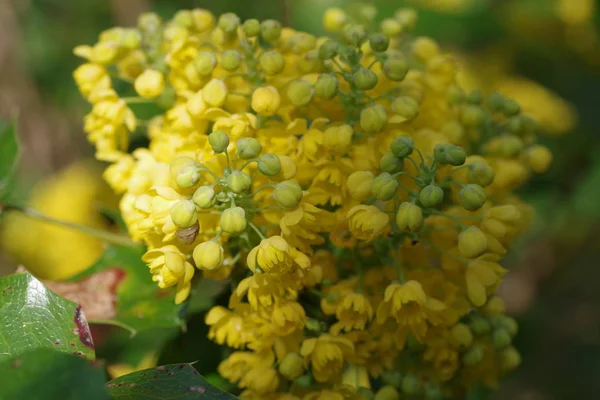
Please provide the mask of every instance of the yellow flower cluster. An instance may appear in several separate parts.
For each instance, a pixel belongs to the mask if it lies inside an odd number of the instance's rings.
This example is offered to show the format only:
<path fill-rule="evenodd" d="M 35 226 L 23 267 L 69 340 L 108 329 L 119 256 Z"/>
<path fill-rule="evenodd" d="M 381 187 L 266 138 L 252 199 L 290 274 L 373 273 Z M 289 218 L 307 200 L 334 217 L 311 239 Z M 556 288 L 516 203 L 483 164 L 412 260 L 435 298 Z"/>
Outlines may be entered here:
<path fill-rule="evenodd" d="M 531 210 L 513 194 L 534 173 L 542 173 L 550 166 L 552 154 L 536 142 L 538 126 L 514 101 L 497 94 L 464 93 L 456 84 L 456 62 L 430 38 L 411 36 L 418 17 L 412 9 L 402 9 L 381 23 L 379 31 L 367 29 L 374 16 L 369 7 L 358 21 L 340 9 L 328 9 L 323 23 L 335 39 L 320 37 L 281 26 L 277 21 L 240 20 L 235 14 L 224 14 L 217 18 L 205 10 L 180 11 L 166 23 L 154 14 L 141 15 L 137 28 L 104 31 L 97 44 L 75 49 L 87 62 L 75 71 L 76 82 L 93 107 L 85 126 L 99 158 L 111 162 L 104 176 L 121 198 L 120 207 L 132 237 L 149 246 L 144 259 L 159 287 L 175 287 L 178 304 L 189 296 L 194 276 L 230 280 L 232 291 L 228 306 L 215 306 L 206 315 L 210 339 L 235 350 L 219 365 L 219 373 L 242 389 L 241 399 L 375 399 L 397 399 L 400 393 L 429 399 L 460 398 L 476 383 L 494 386 L 501 375 L 519 365 L 519 355 L 510 343 L 517 330 L 514 320 L 503 315 L 503 303 L 493 295 L 505 271 L 501 259 L 530 221 Z M 141 127 L 149 140 L 128 154 L 129 138 Z M 150 103 L 156 116 L 142 122 L 134 111 L 138 103 Z M 117 85 L 129 96 L 117 96 Z"/>

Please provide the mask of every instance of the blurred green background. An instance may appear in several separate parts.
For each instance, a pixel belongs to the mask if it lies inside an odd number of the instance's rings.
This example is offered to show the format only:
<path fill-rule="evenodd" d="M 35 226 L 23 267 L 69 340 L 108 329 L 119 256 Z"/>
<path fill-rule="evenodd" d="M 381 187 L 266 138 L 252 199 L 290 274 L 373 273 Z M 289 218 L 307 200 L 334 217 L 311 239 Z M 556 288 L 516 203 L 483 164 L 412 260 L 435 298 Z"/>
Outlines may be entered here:
<path fill-rule="evenodd" d="M 522 195 L 537 208 L 537 219 L 533 230 L 509 259 L 507 265 L 511 271 L 501 289 L 509 313 L 519 319 L 521 329 L 516 343 L 523 356 L 523 366 L 505 380 L 495 398 L 502 399 L 600 399 L 600 311 L 600 125 L 597 96 L 600 91 L 600 6 L 593 0 L 391 0 L 374 2 L 379 8 L 378 18 L 390 17 L 396 8 L 409 5 L 421 11 L 417 33 L 432 36 L 474 66 L 464 72 L 464 81 L 483 85 L 486 90 L 509 88 L 539 108 L 550 126 L 561 126 L 544 140 L 555 152 L 555 162 L 550 172 L 536 179 Z M 0 4 L 0 117 L 18 117 L 24 154 L 19 173 L 20 186 L 10 196 L 20 201 L 28 196 L 32 183 L 92 154 L 82 131 L 82 119 L 88 108 L 77 92 L 71 74 L 80 62 L 71 52 L 76 45 L 93 43 L 100 31 L 115 25 L 132 26 L 140 13 L 151 10 L 169 18 L 178 8 L 208 8 L 215 13 L 236 12 L 241 18 L 280 19 L 299 29 L 322 34 L 320 14 L 329 6 L 352 7 L 352 2 L 327 0 L 227 0 L 213 1 L 191 0 L 3 0 Z M 208 344 L 201 315 L 188 325 L 194 337 L 152 332 L 153 340 L 140 336 L 137 340 L 141 347 L 152 349 L 157 336 L 173 337 L 160 356 L 161 363 L 182 361 L 198 357 Z M 202 367 L 208 372 L 215 367 L 220 355 L 216 354 L 205 360 Z M 7 272 L 16 265 L 16 261 L 4 254 L 0 264 Z"/>

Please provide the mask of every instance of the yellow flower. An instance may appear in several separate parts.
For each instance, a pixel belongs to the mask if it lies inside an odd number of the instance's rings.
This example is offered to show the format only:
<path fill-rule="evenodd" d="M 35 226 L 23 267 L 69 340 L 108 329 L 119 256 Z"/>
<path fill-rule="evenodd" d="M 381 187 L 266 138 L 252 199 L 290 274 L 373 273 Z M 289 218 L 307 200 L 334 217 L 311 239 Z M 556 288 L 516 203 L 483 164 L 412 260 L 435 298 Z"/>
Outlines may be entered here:
<path fill-rule="evenodd" d="M 370 241 L 385 233 L 389 228 L 389 217 L 375 206 L 357 205 L 350 209 L 346 215 L 348 222 L 349 229 L 353 236 L 361 240 Z"/>
<path fill-rule="evenodd" d="M 303 268 L 308 268 L 310 265 L 310 261 L 307 256 L 290 247 L 288 243 L 280 236 L 274 236 L 262 240 L 260 244 L 251 250 L 247 258 L 247 264 L 251 271 L 255 273 L 263 272 L 267 273 L 282 274 L 288 272 L 295 264 Z"/>
<path fill-rule="evenodd" d="M 159 96 L 163 91 L 165 87 L 164 77 L 162 73 L 158 71 L 150 69 L 147 69 L 140 75 L 136 79 L 134 85 L 136 92 L 143 98 L 154 98 Z"/>
<path fill-rule="evenodd" d="M 470 262 L 467 267 L 466 276 L 467 291 L 469 300 L 476 306 L 483 306 L 487 300 L 487 295 L 494 290 L 500 282 L 500 279 L 506 271 L 496 262 L 483 259 L 477 259 Z"/>
<path fill-rule="evenodd" d="M 305 339 L 301 348 L 300 353 L 311 366 L 314 379 L 318 382 L 327 382 L 336 378 L 342 371 L 344 363 L 354 352 L 354 347 L 351 341 L 341 338 L 324 334 L 316 338 Z"/>
<path fill-rule="evenodd" d="M 211 271 L 217 269 L 222 265 L 224 256 L 224 251 L 221 245 L 213 241 L 208 241 L 200 244 L 193 249 L 193 258 L 198 269 Z"/>
<path fill-rule="evenodd" d="M 226 84 L 221 80 L 214 78 L 202 89 L 202 95 L 203 99 L 208 106 L 213 107 L 218 107 L 222 106 L 225 102 L 227 97 L 228 92 Z"/>
<path fill-rule="evenodd" d="M 188 297 L 191 290 L 191 280 L 194 274 L 194 269 L 192 265 L 186 261 L 185 256 L 176 246 L 168 245 L 161 248 L 150 250 L 141 258 L 146 262 L 153 276 L 153 281 L 157 282 L 160 288 L 165 288 L 177 285 L 176 296 L 176 304 L 180 304 Z"/>
<path fill-rule="evenodd" d="M 351 293 L 343 297 L 337 306 L 335 313 L 339 322 L 335 324 L 335 328 L 334 332 L 340 330 L 348 331 L 354 329 L 360 330 L 364 329 L 366 325 L 373 317 L 373 309 L 368 299 L 363 295 L 359 293 Z"/>
<path fill-rule="evenodd" d="M 219 344 L 225 344 L 229 347 L 238 349 L 243 347 L 250 339 L 250 334 L 246 330 L 243 317 L 221 306 L 215 306 L 209 310 L 205 318 L 205 322 L 209 327 L 209 332 L 208 337 Z"/>
<path fill-rule="evenodd" d="M 267 116 L 272 116 L 276 113 L 280 106 L 281 102 L 279 93 L 275 87 L 271 86 L 263 87 L 255 89 L 252 95 L 252 109 L 258 113 Z"/>
<path fill-rule="evenodd" d="M 247 388 L 259 394 L 265 394 L 275 392 L 279 384 L 279 378 L 276 370 L 267 365 L 260 364 L 255 367 L 250 369 L 240 380 L 239 385 L 242 388 Z"/>
<path fill-rule="evenodd" d="M 280 336 L 285 336 L 303 328 L 307 317 L 303 308 L 298 302 L 288 302 L 284 304 L 278 304 L 274 306 L 270 318 L 271 323 L 273 324 L 275 333 Z"/>

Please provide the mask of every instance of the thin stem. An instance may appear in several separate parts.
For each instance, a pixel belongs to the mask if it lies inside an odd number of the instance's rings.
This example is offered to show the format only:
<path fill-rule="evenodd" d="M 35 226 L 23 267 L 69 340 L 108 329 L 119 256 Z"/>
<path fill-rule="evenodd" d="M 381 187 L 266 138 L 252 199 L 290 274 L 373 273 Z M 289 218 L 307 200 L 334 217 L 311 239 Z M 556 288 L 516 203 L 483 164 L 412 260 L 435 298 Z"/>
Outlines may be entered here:
<path fill-rule="evenodd" d="M 251 222 L 250 221 L 249 225 L 258 235 L 261 239 L 262 240 L 266 239 L 265 238 L 265 237 L 261 231 Z"/>
<path fill-rule="evenodd" d="M 136 97 L 124 97 L 120 99 L 126 102 L 124 103 L 131 104 L 143 104 L 152 103 L 153 101 L 152 99 L 148 99 Z"/>
<path fill-rule="evenodd" d="M 83 225 L 71 222 L 59 220 L 44 214 L 34 209 L 25 206 L 11 205 L 4 205 L 0 204 L 0 212 L 5 211 L 15 211 L 20 212 L 27 216 L 41 221 L 50 223 L 79 231 L 88 235 L 96 237 L 110 243 L 122 246 L 137 247 L 140 245 L 128 237 Z"/>
<path fill-rule="evenodd" d="M 435 209 L 430 209 L 431 213 L 434 214 L 439 215 L 448 219 L 452 221 L 459 227 L 463 230 L 467 228 L 467 227 L 458 220 L 458 217 L 455 217 Z"/>

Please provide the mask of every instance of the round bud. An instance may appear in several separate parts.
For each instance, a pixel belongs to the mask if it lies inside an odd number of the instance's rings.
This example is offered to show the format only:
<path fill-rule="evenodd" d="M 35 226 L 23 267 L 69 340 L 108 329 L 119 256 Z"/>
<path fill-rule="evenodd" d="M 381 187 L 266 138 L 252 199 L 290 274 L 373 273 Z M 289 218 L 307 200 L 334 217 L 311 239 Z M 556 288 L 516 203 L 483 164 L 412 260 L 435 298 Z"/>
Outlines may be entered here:
<path fill-rule="evenodd" d="M 377 391 L 373 400 L 399 400 L 400 396 L 396 388 L 390 385 L 386 385 Z"/>
<path fill-rule="evenodd" d="M 211 52 L 202 52 L 197 55 L 193 62 L 194 68 L 198 74 L 198 75 L 206 77 L 211 75 L 217 63 L 217 58 L 215 54 Z"/>
<path fill-rule="evenodd" d="M 283 71 L 285 63 L 285 60 L 282 54 L 274 50 L 270 50 L 262 54 L 259 59 L 259 63 L 261 67 L 265 74 L 269 76 L 276 75 Z"/>
<path fill-rule="evenodd" d="M 521 362 L 521 356 L 515 348 L 511 346 L 502 351 L 501 356 L 501 366 L 503 370 L 507 371 L 512 370 L 519 366 Z"/>
<path fill-rule="evenodd" d="M 377 74 L 371 70 L 363 67 L 359 67 L 359 68 L 353 75 L 352 80 L 354 84 L 358 89 L 363 90 L 368 90 L 372 89 L 377 85 L 378 81 Z"/>
<path fill-rule="evenodd" d="M 221 66 L 226 70 L 231 72 L 236 70 L 240 66 L 242 58 L 240 54 L 237 50 L 227 50 L 222 53 L 221 60 Z"/>
<path fill-rule="evenodd" d="M 368 133 L 376 133 L 382 130 L 386 126 L 388 119 L 386 110 L 384 106 L 380 105 L 375 105 L 370 107 L 363 109 L 360 114 L 360 125 L 363 130 Z"/>
<path fill-rule="evenodd" d="M 176 180 L 182 168 L 188 166 L 195 165 L 198 163 L 190 157 L 180 156 L 174 159 L 171 163 L 169 167 L 169 172 L 173 180 Z"/>
<path fill-rule="evenodd" d="M 229 138 L 224 130 L 218 130 L 212 132 L 208 137 L 209 144 L 210 144 L 214 152 L 218 154 L 226 151 L 229 144 Z"/>
<path fill-rule="evenodd" d="M 282 376 L 291 381 L 293 381 L 299 377 L 304 374 L 305 370 L 304 365 L 304 358 L 300 354 L 296 353 L 288 353 L 281 361 L 278 369 Z"/>
<path fill-rule="evenodd" d="M 320 98 L 329 99 L 333 99 L 337 95 L 338 91 L 339 84 L 338 80 L 334 75 L 328 74 L 320 74 L 315 84 L 315 95 Z"/>
<path fill-rule="evenodd" d="M 251 187 L 252 183 L 251 177 L 243 172 L 238 171 L 234 171 L 229 175 L 227 176 L 226 181 L 227 186 L 236 194 L 240 194 L 245 192 Z"/>
<path fill-rule="evenodd" d="M 173 22 L 177 25 L 183 27 L 187 29 L 191 28 L 193 25 L 193 21 L 191 13 L 189 10 L 181 10 L 176 13 L 173 18 Z"/>
<path fill-rule="evenodd" d="M 403 57 L 394 57 L 386 60 L 383 64 L 383 72 L 387 78 L 393 81 L 402 81 L 406 76 L 409 70 L 409 66 L 407 60 Z"/>
<path fill-rule="evenodd" d="M 344 26 L 342 35 L 344 40 L 350 45 L 355 47 L 359 47 L 365 39 L 366 35 L 365 29 L 362 25 L 352 24 Z"/>
<path fill-rule="evenodd" d="M 487 250 L 488 242 L 485 233 L 475 226 L 470 226 L 470 227 L 461 232 L 458 237 L 458 248 L 461 255 L 466 258 L 476 258 L 483 254 Z"/>
<path fill-rule="evenodd" d="M 319 59 L 317 49 L 312 50 L 308 51 L 298 60 L 297 67 L 299 71 L 305 74 L 309 74 L 315 72 L 317 72 L 321 70 L 323 66 L 323 62 Z"/>
<path fill-rule="evenodd" d="M 232 234 L 239 234 L 246 230 L 247 225 L 246 214 L 244 209 L 240 207 L 233 207 L 223 211 L 220 220 L 220 228 L 225 232 Z"/>
<path fill-rule="evenodd" d="M 425 389 L 425 400 L 442 400 L 444 399 L 444 395 L 442 390 L 440 386 L 434 383 L 431 383 L 431 382 L 426 384 Z"/>
<path fill-rule="evenodd" d="M 318 55 L 321 60 L 328 60 L 334 58 L 338 53 L 339 45 L 336 41 L 329 39 L 324 42 L 318 49 Z"/>
<path fill-rule="evenodd" d="M 289 209 L 296 208 L 300 203 L 302 199 L 303 195 L 302 189 L 299 184 L 293 181 L 284 181 L 278 184 L 275 189 L 273 195 L 278 204 L 282 207 Z"/>
<path fill-rule="evenodd" d="M 296 80 L 290 83 L 287 90 L 287 96 L 293 105 L 298 106 L 304 106 L 310 102 L 314 94 L 314 89 L 312 85 L 306 81 L 299 79 L 301 80 Z"/>
<path fill-rule="evenodd" d="M 436 41 L 428 37 L 419 37 L 414 40 L 412 50 L 413 54 L 417 60 L 423 63 L 426 63 L 433 58 L 439 54 L 439 46 Z"/>
<path fill-rule="evenodd" d="M 551 165 L 553 157 L 551 151 L 547 147 L 540 145 L 533 145 L 526 150 L 525 155 L 525 159 L 529 167 L 534 173 L 541 174 L 547 171 Z"/>
<path fill-rule="evenodd" d="M 256 113 L 267 116 L 272 116 L 276 113 L 280 106 L 281 102 L 280 95 L 276 88 L 272 86 L 268 86 L 266 87 L 260 87 L 254 90 L 252 95 L 251 104 L 252 108 Z"/>
<path fill-rule="evenodd" d="M 262 21 L 261 26 L 261 35 L 264 40 L 268 42 L 272 42 L 276 41 L 280 38 L 281 34 L 281 30 L 282 28 L 281 23 L 272 19 Z"/>
<path fill-rule="evenodd" d="M 418 206 L 408 202 L 403 202 L 400 206 L 397 212 L 396 217 L 396 222 L 399 228 L 403 231 L 409 233 L 414 233 L 419 231 L 423 228 L 424 221 L 421 208 Z"/>
<path fill-rule="evenodd" d="M 480 106 L 473 105 L 467 105 L 462 108 L 461 115 L 461 120 L 464 125 L 468 127 L 478 127 L 482 122 L 484 118 L 484 113 Z"/>
<path fill-rule="evenodd" d="M 383 34 L 379 33 L 374 33 L 369 36 L 369 44 L 372 50 L 376 52 L 384 52 L 388 49 L 389 45 L 389 37 Z"/>
<path fill-rule="evenodd" d="M 248 160 L 256 158 L 259 156 L 262 150 L 262 146 L 258 140 L 254 138 L 240 138 L 236 144 L 238 157 L 244 160 Z"/>
<path fill-rule="evenodd" d="M 372 193 L 378 200 L 383 201 L 387 201 L 393 198 L 395 194 L 398 187 L 398 183 L 394 177 L 388 173 L 384 172 L 375 178 L 372 183 L 371 188 Z"/>
<path fill-rule="evenodd" d="M 394 155 L 399 158 L 404 158 L 412 154 L 414 147 L 414 141 L 412 137 L 405 135 L 403 135 L 398 137 L 392 142 L 391 146 L 391 150 Z"/>
<path fill-rule="evenodd" d="M 484 191 L 482 187 L 478 185 L 474 184 L 466 184 L 459 192 L 459 197 L 460 205 L 464 208 L 469 211 L 474 211 L 482 207 L 486 200 L 486 196 Z"/>
<path fill-rule="evenodd" d="M 401 23 L 395 19 L 391 18 L 386 18 L 380 23 L 380 28 L 384 35 L 389 37 L 393 37 L 397 36 L 402 33 L 402 28 L 403 28 Z"/>
<path fill-rule="evenodd" d="M 483 335 L 487 333 L 491 330 L 491 326 L 490 322 L 486 319 L 482 317 L 478 316 L 472 316 L 469 325 L 470 330 L 471 329 L 472 333 L 478 336 Z"/>
<path fill-rule="evenodd" d="M 265 154 L 260 157 L 258 161 L 258 169 L 263 175 L 268 176 L 274 176 L 278 174 L 281 170 L 281 161 L 276 155 L 268 153 L 270 154 Z"/>
<path fill-rule="evenodd" d="M 225 13 L 220 16 L 218 23 L 219 28 L 227 34 L 231 34 L 235 33 L 240 23 L 239 17 L 233 13 Z"/>
<path fill-rule="evenodd" d="M 403 166 L 403 162 L 401 158 L 396 157 L 392 152 L 388 152 L 381 157 L 379 164 L 382 171 L 392 174 L 397 172 L 401 170 Z"/>
<path fill-rule="evenodd" d="M 431 184 L 426 186 L 420 191 L 419 196 L 419 200 L 422 205 L 427 208 L 435 207 L 442 203 L 444 195 L 443 189 L 437 185 Z"/>
<path fill-rule="evenodd" d="M 419 104 L 414 98 L 407 96 L 403 96 L 395 99 L 392 103 L 391 108 L 392 112 L 405 118 L 408 120 L 411 120 L 417 116 L 419 111 Z"/>
<path fill-rule="evenodd" d="M 483 101 L 483 94 L 479 91 L 478 90 L 474 90 L 467 95 L 466 98 L 467 103 L 468 103 L 472 105 L 480 105 Z"/>
<path fill-rule="evenodd" d="M 502 157 L 507 158 L 511 158 L 516 156 L 520 154 L 524 148 L 524 144 L 522 140 L 518 137 L 514 135 L 503 135 L 498 142 L 496 151 L 494 152 Z"/>
<path fill-rule="evenodd" d="M 140 15 L 137 22 L 137 25 L 140 31 L 144 32 L 149 33 L 157 31 L 162 23 L 161 19 L 156 13 L 147 12 Z"/>
<path fill-rule="evenodd" d="M 402 379 L 402 383 L 401 388 L 403 392 L 409 395 L 414 395 L 420 392 L 421 388 L 421 382 L 416 376 L 411 374 L 406 374 Z"/>
<path fill-rule="evenodd" d="M 490 111 L 495 112 L 502 112 L 504 108 L 505 100 L 505 99 L 501 94 L 497 92 L 494 92 L 490 94 L 486 100 L 485 104 Z"/>
<path fill-rule="evenodd" d="M 197 220 L 197 214 L 195 206 L 193 202 L 188 200 L 180 200 L 175 203 L 172 207 L 170 211 L 170 215 L 172 220 L 174 224 L 180 228 L 187 228 L 195 224 Z"/>
<path fill-rule="evenodd" d="M 353 128 L 349 125 L 340 125 L 336 126 L 332 126 L 325 129 L 322 143 L 325 150 L 334 154 L 341 155 L 346 154 L 350 149 L 352 142 L 352 138 L 354 133 Z"/>
<path fill-rule="evenodd" d="M 248 37 L 255 37 L 259 35 L 261 31 L 261 27 L 260 22 L 256 19 L 249 19 L 244 22 L 243 27 L 244 34 Z"/>
<path fill-rule="evenodd" d="M 193 251 L 193 258 L 197 268 L 201 270 L 211 271 L 217 269 L 222 265 L 224 257 L 224 250 L 221 245 L 214 241 L 206 241 L 196 246 Z"/>
<path fill-rule="evenodd" d="M 416 26 L 418 17 L 417 13 L 414 9 L 410 8 L 402 8 L 397 10 L 394 14 L 394 18 L 398 21 L 405 27 L 409 30 L 413 30 Z"/>
<path fill-rule="evenodd" d="M 178 173 L 175 181 L 178 186 L 182 188 L 190 188 L 194 186 L 199 182 L 200 176 L 200 170 L 197 164 L 192 165 L 187 165 L 181 168 Z"/>
<path fill-rule="evenodd" d="M 462 361 L 465 365 L 469 366 L 473 366 L 479 363 L 483 360 L 484 356 L 484 349 L 479 345 L 475 343 L 462 357 Z"/>
<path fill-rule="evenodd" d="M 465 94 L 463 90 L 459 87 L 455 85 L 453 85 L 448 89 L 447 94 L 447 100 L 450 105 L 455 105 L 463 102 L 465 98 Z"/>
<path fill-rule="evenodd" d="M 500 350 L 505 348 L 511 344 L 511 337 L 507 330 L 503 329 L 498 329 L 493 332 L 492 337 L 492 342 L 495 349 Z"/>
<path fill-rule="evenodd" d="M 492 183 L 494 179 L 495 175 L 494 171 L 490 165 L 483 159 L 480 159 L 470 164 L 468 169 L 467 176 L 469 183 L 473 183 L 485 187 Z"/>
<path fill-rule="evenodd" d="M 331 32 L 339 32 L 348 21 L 348 17 L 346 13 L 342 9 L 338 8 L 328 8 L 325 12 L 323 16 L 323 25 L 325 29 Z"/>
<path fill-rule="evenodd" d="M 355 171 L 348 177 L 347 184 L 347 188 L 349 192 L 351 197 L 356 200 L 361 202 L 367 200 L 371 195 L 371 186 L 374 179 L 373 173 L 369 171 Z"/>
<path fill-rule="evenodd" d="M 505 99 L 503 111 L 506 116 L 509 117 L 514 116 L 520 113 L 521 109 L 520 106 L 515 100 L 511 99 Z"/>
<path fill-rule="evenodd" d="M 460 166 L 465 163 L 466 158 L 466 154 L 465 150 L 461 147 L 450 143 L 444 144 L 439 144 L 435 146 L 434 151 L 434 157 L 437 163 L 444 165 Z"/>
<path fill-rule="evenodd" d="M 192 200 L 196 206 L 201 207 L 199 208 L 205 209 L 213 207 L 215 203 L 216 199 L 215 193 L 213 188 L 209 186 L 201 186 L 194 192 Z"/>
<path fill-rule="evenodd" d="M 471 331 L 467 325 L 463 323 L 458 323 L 452 327 L 450 331 L 450 336 L 453 343 L 463 349 L 467 348 L 471 346 L 473 342 L 473 335 Z"/>
<path fill-rule="evenodd" d="M 202 90 L 202 98 L 206 104 L 210 107 L 222 107 L 226 100 L 228 92 L 227 87 L 224 81 L 220 79 L 213 78 L 206 84 Z"/>
<path fill-rule="evenodd" d="M 165 87 L 165 82 L 164 77 L 162 73 L 156 70 L 151 69 L 147 69 L 141 74 L 137 77 L 134 83 L 134 87 L 136 91 L 142 98 L 146 98 L 148 99 L 158 97 L 163 91 Z"/>

